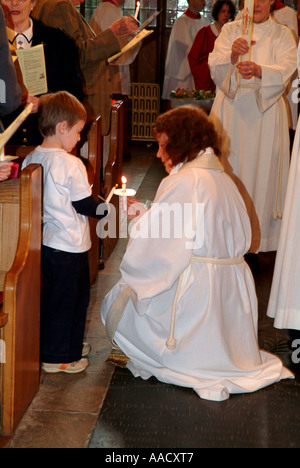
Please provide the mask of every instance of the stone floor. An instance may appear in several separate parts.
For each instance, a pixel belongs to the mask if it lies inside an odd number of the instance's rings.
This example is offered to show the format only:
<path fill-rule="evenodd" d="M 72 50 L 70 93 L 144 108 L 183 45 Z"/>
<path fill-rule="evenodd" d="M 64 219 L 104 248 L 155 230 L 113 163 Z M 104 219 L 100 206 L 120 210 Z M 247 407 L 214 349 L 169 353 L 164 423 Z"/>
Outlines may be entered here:
<path fill-rule="evenodd" d="M 127 370 L 119 370 L 104 362 L 110 351 L 110 345 L 101 322 L 99 313 L 102 299 L 119 278 L 119 265 L 126 247 L 127 239 L 121 239 L 91 290 L 91 301 L 87 317 L 86 339 L 92 346 L 90 357 L 90 366 L 85 373 L 71 376 L 63 374 L 50 375 L 42 374 L 40 389 L 24 416 L 12 438 L 0 438 L 0 448 L 110 448 L 147 447 L 232 447 L 236 446 L 263 447 L 300 446 L 300 387 L 299 377 L 289 385 L 285 383 L 260 392 L 255 396 L 234 396 L 229 402 L 218 405 L 201 401 L 188 390 L 162 384 L 153 379 L 147 382 L 133 378 Z M 274 253 L 260 255 L 260 269 L 255 278 L 259 302 L 259 345 L 269 351 L 275 351 L 288 366 L 290 357 L 285 333 L 275 330 L 270 319 L 265 315 L 269 294 L 275 257 Z M 155 146 L 135 146 L 129 159 L 125 160 L 123 171 L 128 180 L 128 186 L 137 189 L 140 201 L 152 200 L 163 171 L 159 170 L 149 173 L 155 159 Z M 275 429 L 282 426 L 281 432 Z M 299 434 L 295 437 L 288 434 Z"/>

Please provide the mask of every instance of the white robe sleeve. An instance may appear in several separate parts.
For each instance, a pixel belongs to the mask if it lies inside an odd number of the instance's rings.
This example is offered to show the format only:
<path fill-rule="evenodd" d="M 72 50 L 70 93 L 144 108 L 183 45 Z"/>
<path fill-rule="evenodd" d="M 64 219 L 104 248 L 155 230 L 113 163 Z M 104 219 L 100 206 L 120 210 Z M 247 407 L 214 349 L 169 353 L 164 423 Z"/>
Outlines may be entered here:
<path fill-rule="evenodd" d="M 255 79 L 255 91 L 256 101 L 259 109 L 262 113 L 274 105 L 283 94 L 289 83 L 289 81 L 296 68 L 297 60 L 297 50 L 294 38 L 290 30 L 285 27 L 282 31 L 279 43 L 276 52 L 275 63 L 271 65 L 261 65 L 262 71 L 262 79 Z"/>
<path fill-rule="evenodd" d="M 152 297 L 170 289 L 191 261 L 192 251 L 191 247 L 195 239 L 190 236 L 191 231 L 187 230 L 186 221 L 183 215 L 185 203 L 197 203 L 196 179 L 192 170 L 170 175 L 161 184 L 151 209 L 142 216 L 138 223 L 140 230 L 135 232 L 129 243 L 128 247 L 120 267 L 123 278 L 133 291 L 136 299 L 134 301 L 137 311 L 141 315 L 147 310 L 147 306 Z M 171 224 L 170 235 L 168 231 Z M 171 223 L 174 216 L 175 222 Z"/>
<path fill-rule="evenodd" d="M 238 88 L 238 73 L 235 65 L 231 65 L 231 49 L 233 41 L 235 40 L 230 33 L 230 29 L 224 25 L 220 34 L 216 39 L 213 52 L 209 55 L 208 62 L 212 78 L 216 85 L 225 95 L 231 99 L 234 98 Z"/>

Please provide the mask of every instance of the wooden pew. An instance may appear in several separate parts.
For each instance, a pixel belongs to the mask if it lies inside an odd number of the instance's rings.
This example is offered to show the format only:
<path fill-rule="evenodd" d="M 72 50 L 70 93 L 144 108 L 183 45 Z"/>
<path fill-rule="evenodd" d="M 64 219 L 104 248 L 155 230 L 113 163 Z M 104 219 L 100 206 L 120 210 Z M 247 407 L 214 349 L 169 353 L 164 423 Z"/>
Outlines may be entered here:
<path fill-rule="evenodd" d="M 92 187 L 92 193 L 95 199 L 98 199 L 98 195 L 100 194 L 101 176 L 102 156 L 101 121 L 101 115 L 90 125 L 86 138 L 88 146 L 87 153 L 88 151 L 88 160 L 83 160 L 86 164 L 88 179 Z M 90 283 L 93 284 L 96 279 L 98 274 L 99 256 L 99 238 L 96 231 L 98 220 L 90 218 L 89 220 L 91 237 L 92 246 L 89 252 L 90 278 Z M 77 149 L 77 155 L 80 156 L 80 145 Z M 85 139 L 83 136 L 82 142 L 83 144 Z"/>
<path fill-rule="evenodd" d="M 124 105 L 123 101 L 116 101 L 112 104 L 111 115 L 110 141 L 108 161 L 104 169 L 104 189 L 103 191 L 106 197 L 107 197 L 113 187 L 117 184 L 121 187 L 122 166 L 124 139 Z M 119 228 L 118 224 L 119 214 L 119 197 L 114 196 L 110 202 L 115 206 L 117 215 L 117 234 L 116 238 L 108 238 L 103 239 L 103 256 L 105 260 L 110 256 L 119 238 Z"/>
<path fill-rule="evenodd" d="M 0 289 L 4 294 L 1 327 L 1 339 L 5 342 L 6 362 L 1 364 L 1 432 L 6 435 L 12 434 L 38 389 L 40 378 L 40 294 L 41 286 L 40 259 L 42 232 L 42 166 L 34 164 L 27 167 L 22 173 L 19 179 L 6 181 L 0 184 L 0 206 L 1 226 Z"/>

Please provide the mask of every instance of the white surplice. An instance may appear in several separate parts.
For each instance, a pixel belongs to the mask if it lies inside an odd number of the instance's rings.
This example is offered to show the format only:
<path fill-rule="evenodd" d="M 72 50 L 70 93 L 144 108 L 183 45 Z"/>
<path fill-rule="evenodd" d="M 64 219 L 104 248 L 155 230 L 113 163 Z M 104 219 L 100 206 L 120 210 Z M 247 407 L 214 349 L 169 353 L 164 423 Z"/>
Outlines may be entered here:
<path fill-rule="evenodd" d="M 269 18 L 265 23 L 254 24 L 253 39 L 256 44 L 252 46 L 251 59 L 262 67 L 262 79 L 241 80 L 236 68 L 230 61 L 232 43 L 241 36 L 242 20 L 226 24 L 216 41 L 214 51 L 208 56 L 212 77 L 219 89 L 210 115 L 222 135 L 223 149 L 222 161 L 226 170 L 234 179 L 245 201 L 252 225 L 253 235 L 251 252 L 277 250 L 281 224 L 281 219 L 285 196 L 290 158 L 288 121 L 285 101 L 283 95 L 291 77 L 297 66 L 297 48 L 291 30 Z"/>
<path fill-rule="evenodd" d="M 131 237 L 121 265 L 122 278 L 107 295 L 103 302 L 101 312 L 103 323 L 108 326 L 110 310 L 129 285 L 132 291 L 114 335 L 114 343 L 131 359 L 127 366 L 134 376 L 146 379 L 154 375 L 161 382 L 193 388 L 201 398 L 218 401 L 227 399 L 231 393 L 252 392 L 292 375 L 275 356 L 259 350 L 257 338 L 257 301 L 254 282 L 249 268 L 243 259 L 243 255 L 248 250 L 251 240 L 250 222 L 242 199 L 234 183 L 225 173 L 210 148 L 192 162 L 175 168 L 169 176 L 162 181 L 150 210 L 144 214 L 138 222 L 140 236 Z M 176 226 L 177 235 L 166 236 L 158 235 L 157 225 L 170 218 L 170 207 L 181 207 L 185 214 Z M 204 223 L 200 216 L 193 238 L 187 229 L 193 219 L 183 210 L 198 203 L 204 204 Z M 204 158 L 217 162 L 211 169 L 203 169 Z M 172 350 L 167 345 L 168 337 L 176 340 L 176 347 Z M 170 332 L 172 309 L 175 313 L 174 332 Z"/>
<path fill-rule="evenodd" d="M 188 60 L 188 55 L 197 34 L 201 27 L 207 25 L 208 21 L 205 17 L 197 18 L 192 18 L 183 13 L 175 22 L 172 28 L 168 48 L 165 65 L 165 72 L 162 95 L 162 99 L 170 100 L 170 93 L 178 88 L 195 89 L 195 84 Z"/>
<path fill-rule="evenodd" d="M 267 315 L 275 319 L 274 323 L 275 327 L 282 329 L 295 329 L 300 330 L 300 244 L 299 240 L 300 224 L 300 212 L 299 208 L 300 204 L 300 121 L 299 119 L 295 137 L 290 170 L 285 205 L 279 244 L 277 253 L 272 285 Z"/>

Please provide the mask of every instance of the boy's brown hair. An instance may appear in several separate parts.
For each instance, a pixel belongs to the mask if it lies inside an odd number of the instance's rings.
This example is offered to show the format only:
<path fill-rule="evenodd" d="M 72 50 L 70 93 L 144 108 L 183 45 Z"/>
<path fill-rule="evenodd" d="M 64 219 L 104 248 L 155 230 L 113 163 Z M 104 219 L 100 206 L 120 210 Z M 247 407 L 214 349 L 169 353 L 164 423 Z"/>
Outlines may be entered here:
<path fill-rule="evenodd" d="M 77 98 L 71 94 L 65 91 L 60 91 L 53 94 L 48 94 L 41 97 L 40 100 L 38 115 L 39 125 L 39 129 L 43 137 L 49 137 L 55 135 L 56 130 L 56 126 L 58 123 L 66 121 L 69 129 L 73 127 L 77 122 L 82 121 L 86 122 L 87 116 L 85 108 Z"/>

